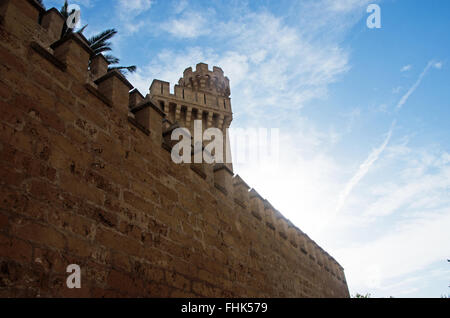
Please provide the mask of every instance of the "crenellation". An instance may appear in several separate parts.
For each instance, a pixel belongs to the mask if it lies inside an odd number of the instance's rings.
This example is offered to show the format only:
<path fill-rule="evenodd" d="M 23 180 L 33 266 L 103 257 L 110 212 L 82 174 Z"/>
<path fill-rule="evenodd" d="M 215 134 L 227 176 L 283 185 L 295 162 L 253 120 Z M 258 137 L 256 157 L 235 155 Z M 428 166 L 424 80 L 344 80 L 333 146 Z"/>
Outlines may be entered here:
<path fill-rule="evenodd" d="M 295 248 L 297 253 L 300 253 L 299 248 L 299 243 L 300 245 L 299 238 L 300 240 L 298 233 L 299 235 L 297 228 L 291 224 L 288 226 L 287 235 L 289 243 L 293 246 L 294 250 Z"/>
<path fill-rule="evenodd" d="M 309 248 L 308 243 L 309 239 L 307 235 L 302 231 L 298 229 L 297 234 L 300 252 L 309 258 Z"/>
<path fill-rule="evenodd" d="M 319 266 L 323 267 L 324 266 L 323 253 L 322 249 L 316 244 L 315 243 L 314 249 L 315 247 L 316 255 L 316 260 Z"/>
<path fill-rule="evenodd" d="M 340 281 L 346 284 L 346 280 L 345 278 L 344 271 L 341 265 L 335 261 L 334 262 L 336 270 L 336 275 Z"/>
<path fill-rule="evenodd" d="M 197 73 L 197 75 L 202 74 L 209 73 L 208 66 L 208 64 L 204 63 L 199 63 L 196 65 L 196 69 L 195 73 Z"/>
<path fill-rule="evenodd" d="M 119 71 L 115 70 L 111 70 L 101 77 L 93 82 L 98 85 L 99 92 L 107 98 L 112 101 L 114 107 L 127 114 L 129 109 L 129 92 L 133 87 Z M 161 126 L 161 122 L 159 125 Z"/>
<path fill-rule="evenodd" d="M 20 227 L 16 225 L 8 228 L 8 239 L 66 257 L 85 265 L 88 272 L 101 271 L 107 279 L 99 285 L 95 280 L 88 280 L 81 291 L 70 292 L 50 289 L 47 281 L 41 281 L 42 289 L 39 295 L 47 297 L 73 295 L 104 296 L 112 292 L 125 296 L 158 296 L 159 290 L 146 291 L 133 285 L 125 286 L 120 282 L 132 279 L 136 274 L 133 264 L 139 264 L 139 272 L 144 272 L 141 284 L 152 285 L 154 278 L 167 288 L 167 295 L 175 289 L 200 296 L 281 296 L 285 297 L 318 296 L 349 297 L 343 269 L 335 260 L 263 198 L 226 164 L 195 164 L 177 165 L 170 160 L 170 151 L 173 146 L 170 136 L 173 130 L 184 125 L 191 131 L 194 119 L 201 119 L 205 127 L 228 128 L 232 121 L 229 81 L 221 68 L 214 66 L 210 72 L 207 64 L 199 63 L 194 70 L 188 67 L 171 95 L 169 82 L 154 80 L 145 98 L 119 71 L 109 71 L 104 55 L 94 56 L 83 35 L 73 34 L 59 41 L 57 35 L 61 27 L 61 17 L 55 9 L 45 10 L 32 0 L 7 0 L 0 2 L 1 28 L 14 42 L 15 50 L 11 50 L 11 43 L 0 42 L 0 51 L 14 56 L 1 62 L 12 72 L 1 68 L 1 78 L 11 91 L 9 98 L 2 98 L 4 116 L 0 120 L 3 127 L 11 127 L 10 119 L 26 124 L 27 129 L 14 131 L 18 138 L 1 138 L 1 149 L 10 149 L 8 156 L 0 159 L 8 168 L 11 162 L 41 162 L 46 169 L 16 169 L 18 177 L 31 179 L 29 187 L 17 187 L 7 184 L 1 190 L 4 197 L 29 198 L 29 210 L 17 212 L 18 199 L 13 203 L 5 201 L 0 214 L 25 223 Z M 50 273 L 45 268 L 37 269 L 30 260 L 15 259 L 15 253 L 0 256 L 0 262 L 20 262 L 24 273 L 37 280 Z M 39 213 L 39 209 L 55 211 L 61 220 L 49 223 L 24 216 L 20 213 Z M 28 74 L 49 74 L 48 83 L 36 81 Z M 73 229 L 89 235 L 85 237 L 73 234 Z M 30 46 L 34 63 L 28 64 Z M 66 275 L 65 271 L 54 268 L 55 274 Z M 221 281 L 217 287 L 211 288 L 216 279 Z M 33 112 L 29 112 L 25 105 L 33 105 Z M 96 267 L 90 266 L 95 255 Z M 37 155 L 31 144 L 39 148 Z M 120 274 L 110 268 L 120 268 Z M 37 43 L 34 38 L 46 39 Z"/>
<path fill-rule="evenodd" d="M 264 200 L 255 189 L 251 189 L 249 193 L 250 202 L 250 206 L 252 215 L 256 217 L 259 220 L 263 221 L 264 219 L 265 214 L 264 209 Z"/>
<path fill-rule="evenodd" d="M 331 274 L 331 275 L 335 276 L 334 270 L 334 266 L 332 264 L 333 260 L 331 256 L 327 254 L 325 268 L 325 270 Z"/>
<path fill-rule="evenodd" d="M 277 219 L 277 226 L 276 226 L 279 236 L 284 240 L 288 240 L 288 222 L 284 217 L 280 217 L 278 218 Z"/>
<path fill-rule="evenodd" d="M 265 200 L 264 201 L 264 219 L 266 226 L 275 232 L 276 230 L 275 223 L 276 225 L 276 213 L 274 208 L 270 203 L 269 201 Z"/>
<path fill-rule="evenodd" d="M 232 170 L 228 168 L 228 166 L 224 164 L 216 164 L 214 168 L 214 181 L 216 186 L 217 184 L 220 188 L 225 190 L 227 196 L 233 198 L 233 178 L 234 174 Z"/>
<path fill-rule="evenodd" d="M 26 42 L 34 41 L 37 31 L 41 28 L 39 24 L 39 18 L 45 11 L 35 0 L 24 1 L 4 0 L 0 2 L 0 23 L 3 28 L 8 31 L 9 35 Z"/>
<path fill-rule="evenodd" d="M 49 45 L 55 42 L 60 39 L 62 32 L 63 27 L 65 20 L 61 13 L 56 9 L 52 8 L 41 15 L 41 25 L 46 31 L 48 42 L 47 44 Z"/>
<path fill-rule="evenodd" d="M 307 244 L 308 248 L 308 255 L 313 265 L 318 265 L 317 262 L 316 251 L 313 244 L 310 242 Z"/>
<path fill-rule="evenodd" d="M 248 209 L 250 204 L 250 200 L 249 193 L 250 188 L 242 179 L 239 175 L 235 175 L 233 179 L 234 194 L 234 198 L 235 202 L 245 209 Z"/>
<path fill-rule="evenodd" d="M 158 80 L 154 79 L 150 87 L 150 94 L 153 96 L 170 96 L 170 83 L 165 81 Z"/>
<path fill-rule="evenodd" d="M 158 145 L 162 145 L 163 137 L 164 135 L 162 131 L 162 120 L 165 115 L 158 107 L 153 104 L 151 100 L 143 100 L 129 110 L 133 113 L 135 118 L 137 122 L 150 132 L 151 139 Z M 135 97 L 139 97 L 139 94 L 135 93 L 132 95 Z"/>
<path fill-rule="evenodd" d="M 91 58 L 90 64 L 89 66 L 90 72 L 94 81 L 105 75 L 108 71 L 109 62 L 107 60 L 104 56 L 103 54 L 98 54 L 92 57 Z"/>
<path fill-rule="evenodd" d="M 138 89 L 135 88 L 129 92 L 129 108 L 130 110 L 136 106 L 137 105 L 143 102 L 145 98 L 140 92 Z"/>
<path fill-rule="evenodd" d="M 86 82 L 88 77 L 88 69 L 90 58 L 94 53 L 87 43 L 86 39 L 78 33 L 73 33 L 68 36 L 52 44 L 51 47 L 54 51 L 54 56 L 67 66 L 67 71 L 80 82 Z"/>

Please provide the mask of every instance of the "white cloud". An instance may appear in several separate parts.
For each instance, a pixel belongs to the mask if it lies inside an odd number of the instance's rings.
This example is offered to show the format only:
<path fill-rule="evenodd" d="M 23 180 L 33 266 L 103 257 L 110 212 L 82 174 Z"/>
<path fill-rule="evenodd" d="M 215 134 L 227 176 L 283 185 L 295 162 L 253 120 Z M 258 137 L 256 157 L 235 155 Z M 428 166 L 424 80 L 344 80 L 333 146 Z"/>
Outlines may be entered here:
<path fill-rule="evenodd" d="M 394 149 L 394 154 L 389 160 L 397 160 L 399 166 L 404 167 L 396 175 L 397 182 L 389 186 L 385 185 L 374 193 L 375 200 L 370 203 L 363 214 L 369 216 L 386 216 L 398 212 L 402 206 L 410 213 L 428 211 L 441 208 L 450 205 L 450 197 L 446 196 L 446 189 L 450 188 L 450 167 L 448 159 L 449 155 L 446 151 L 438 154 L 433 154 L 426 150 L 421 151 L 409 149 L 408 147 L 404 147 L 403 151 L 399 152 Z M 387 152 L 392 152 L 389 148 Z"/>
<path fill-rule="evenodd" d="M 377 1 L 369 0 L 341 0 L 337 1 L 333 0 L 327 0 L 324 5 L 333 11 L 344 12 L 348 12 L 353 10 L 358 9 L 364 8 L 371 3 L 373 3 Z"/>
<path fill-rule="evenodd" d="M 126 30 L 128 34 L 132 34 L 137 32 L 139 31 L 147 25 L 148 24 L 144 21 L 136 21 L 133 23 L 126 23 L 124 24 L 125 32 Z"/>
<path fill-rule="evenodd" d="M 400 71 L 403 72 L 404 72 L 408 71 L 412 69 L 412 65 L 406 65 L 402 67 Z"/>
<path fill-rule="evenodd" d="M 149 24 L 150 21 L 143 19 L 139 19 L 139 15 L 140 16 L 151 8 L 154 2 L 153 0 L 119 0 L 116 5 L 116 13 L 121 23 L 121 29 L 126 31 L 128 35 L 131 34 L 136 33 Z"/>
<path fill-rule="evenodd" d="M 443 63 L 441 62 L 437 62 L 435 63 L 434 63 L 433 67 L 435 67 L 437 69 L 441 69 L 443 65 Z"/>
<path fill-rule="evenodd" d="M 165 22 L 161 25 L 161 29 L 169 33 L 173 36 L 179 38 L 195 38 L 200 36 L 210 34 L 210 29 L 208 25 L 208 15 L 212 14 L 210 11 L 208 14 L 192 11 L 185 11 L 180 18 L 174 18 L 170 20 Z"/>
<path fill-rule="evenodd" d="M 123 14 L 128 14 L 135 15 L 140 14 L 150 9 L 153 3 L 153 0 L 119 0 L 118 2 L 118 6 L 120 10 Z"/>
<path fill-rule="evenodd" d="M 385 154 L 373 171 L 370 179 L 354 194 L 358 199 L 347 208 L 345 218 L 338 219 L 333 224 L 332 233 L 328 234 L 331 239 L 337 233 L 352 233 L 348 238 L 350 244 L 343 245 L 335 250 L 335 255 L 346 270 L 349 286 L 354 292 L 369 291 L 380 296 L 399 295 L 426 282 L 423 270 L 438 262 L 443 262 L 450 252 L 448 245 L 442 243 L 449 241 L 450 211 L 450 198 L 448 194 L 450 187 L 450 163 L 448 152 L 438 149 L 414 149 L 403 143 L 385 147 Z M 411 277 L 411 275 L 419 275 L 412 281 L 406 277 Z"/>
<path fill-rule="evenodd" d="M 171 50 L 160 54 L 146 66 L 140 68 L 140 72 L 129 78 L 137 86 L 149 86 L 152 76 L 176 83 L 186 67 L 193 66 L 200 61 L 222 67 L 225 73 L 231 80 L 234 111 L 237 118 L 245 117 L 256 120 L 266 116 L 268 112 L 278 112 L 279 120 L 272 124 L 281 125 L 281 119 L 289 119 L 291 110 L 302 108 L 307 101 L 316 98 L 325 98 L 327 93 L 327 85 L 336 81 L 339 76 L 348 70 L 348 53 L 335 43 L 313 41 L 304 37 L 300 31 L 285 24 L 282 19 L 276 17 L 269 13 L 250 13 L 242 17 L 236 17 L 225 23 L 212 20 L 214 14 L 207 14 L 209 20 L 202 16 L 185 11 L 180 18 L 171 18 L 162 25 L 163 29 L 177 37 L 194 37 L 202 35 L 211 35 L 223 44 L 220 48 L 190 47 L 179 51 Z M 206 22 L 210 28 L 205 27 Z"/>
<path fill-rule="evenodd" d="M 450 225 L 450 209 L 446 208 L 427 218 L 411 220 L 397 227 L 391 231 L 368 243 L 347 248 L 337 251 L 339 258 L 349 274 L 347 279 L 354 290 L 374 290 L 379 292 L 392 279 L 399 278 L 423 269 L 436 262 L 445 260 L 450 252 L 450 245 L 442 243 L 450 241 L 450 233 L 448 229 Z"/>
<path fill-rule="evenodd" d="M 173 89 L 173 85 L 177 83 L 183 72 L 188 66 L 195 65 L 200 61 L 207 61 L 211 59 L 216 59 L 217 55 L 213 51 L 198 47 L 192 47 L 183 52 L 185 54 L 178 54 L 171 50 L 163 50 L 147 65 L 139 68 L 137 72 L 129 75 L 128 78 L 132 84 L 143 93 L 148 93 L 152 78 L 153 79 L 158 79 L 171 82 L 171 89 Z"/>
<path fill-rule="evenodd" d="M 180 1 L 175 1 L 173 4 L 175 14 L 179 14 L 185 10 L 188 6 L 189 4 L 187 0 L 178 0 Z"/>

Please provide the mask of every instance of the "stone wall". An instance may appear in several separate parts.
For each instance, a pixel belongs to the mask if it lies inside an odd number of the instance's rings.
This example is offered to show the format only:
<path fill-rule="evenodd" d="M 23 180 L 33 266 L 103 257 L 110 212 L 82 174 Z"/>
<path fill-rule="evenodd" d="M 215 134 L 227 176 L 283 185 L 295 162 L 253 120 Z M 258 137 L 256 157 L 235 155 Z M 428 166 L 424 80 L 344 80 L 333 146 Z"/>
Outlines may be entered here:
<path fill-rule="evenodd" d="M 135 90 L 119 72 L 108 72 L 103 56 L 94 57 L 82 36 L 74 35 L 61 41 L 58 36 L 64 21 L 55 8 L 46 12 L 34 0 L 5 0 L 0 2 L 0 183 L 0 296 L 5 297 L 249 297 L 348 297 L 348 291 L 342 267 L 305 234 L 288 221 L 254 190 L 225 166 L 176 165 L 170 159 L 170 145 L 164 142 L 162 120 L 165 114 L 146 97 Z M 66 288 L 66 266 L 77 263 L 82 268 L 82 289 Z"/>

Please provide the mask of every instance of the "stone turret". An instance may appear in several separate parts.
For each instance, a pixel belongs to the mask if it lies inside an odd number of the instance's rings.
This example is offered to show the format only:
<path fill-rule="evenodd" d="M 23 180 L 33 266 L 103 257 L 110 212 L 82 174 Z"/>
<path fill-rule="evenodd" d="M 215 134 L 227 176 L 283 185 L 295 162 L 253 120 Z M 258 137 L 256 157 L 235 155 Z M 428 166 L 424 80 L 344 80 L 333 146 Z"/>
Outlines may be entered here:
<path fill-rule="evenodd" d="M 194 72 L 190 66 L 183 72 L 183 76 L 179 81 L 178 85 L 175 85 L 173 95 L 170 91 L 170 83 L 158 80 L 154 80 L 151 85 L 149 98 L 165 113 L 168 126 L 176 125 L 180 127 L 184 127 L 189 129 L 192 136 L 194 135 L 194 120 L 201 120 L 203 131 L 209 128 L 217 128 L 221 130 L 224 136 L 223 144 L 224 148 L 223 153 L 226 154 L 226 146 L 229 142 L 226 131 L 229 128 L 232 121 L 232 113 L 230 97 L 230 83 L 228 78 L 224 76 L 224 72 L 221 68 L 214 66 L 212 71 L 208 69 L 208 65 L 204 63 L 198 63 Z M 227 163 L 228 168 L 233 169 L 231 163 Z"/>
<path fill-rule="evenodd" d="M 229 79 L 225 77 L 222 69 L 218 67 L 214 66 L 212 71 L 208 71 L 208 65 L 204 63 L 200 63 L 196 65 L 196 70 L 197 71 L 193 72 L 191 66 L 184 71 L 183 76 L 179 81 L 179 85 L 183 87 L 192 88 L 193 90 L 206 92 L 215 95 L 224 97 L 229 99 L 230 93 L 230 86 Z"/>
<path fill-rule="evenodd" d="M 221 68 L 214 66 L 212 71 L 208 70 L 208 65 L 203 63 L 198 63 L 194 72 L 190 66 L 185 70 L 182 78 L 180 78 L 178 85 L 175 85 L 173 94 L 170 93 L 170 83 L 158 80 L 153 81 L 150 88 L 150 97 L 161 109 L 166 114 L 166 118 L 173 124 L 176 123 L 193 131 L 194 120 L 202 120 L 204 129 L 214 127 L 221 129 L 224 132 L 230 126 L 232 119 L 232 112 L 230 98 L 230 88 L 229 79 L 225 77 Z"/>

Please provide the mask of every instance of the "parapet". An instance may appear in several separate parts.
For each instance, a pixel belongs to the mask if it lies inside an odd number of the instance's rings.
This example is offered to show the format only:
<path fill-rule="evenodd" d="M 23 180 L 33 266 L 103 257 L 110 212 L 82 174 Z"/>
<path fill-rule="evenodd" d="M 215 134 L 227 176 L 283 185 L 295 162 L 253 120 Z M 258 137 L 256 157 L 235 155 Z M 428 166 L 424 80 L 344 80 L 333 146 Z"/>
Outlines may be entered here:
<path fill-rule="evenodd" d="M 150 93 L 151 97 L 154 101 L 166 115 L 166 118 L 172 123 L 177 123 L 192 130 L 194 120 L 202 120 L 204 129 L 214 127 L 224 130 L 230 126 L 233 117 L 230 97 L 229 82 L 228 78 L 224 77 L 222 69 L 214 66 L 213 71 L 208 70 L 207 64 L 199 63 L 194 73 L 190 67 L 184 71 L 184 75 L 173 89 L 173 93 L 171 93 L 170 83 L 165 81 L 154 79 L 150 87 Z"/>
<path fill-rule="evenodd" d="M 222 69 L 214 65 L 212 72 L 208 69 L 208 65 L 204 63 L 200 63 L 196 65 L 196 69 L 194 72 L 191 67 L 185 69 L 183 76 L 179 81 L 179 86 L 184 87 L 191 88 L 198 91 L 205 91 L 210 93 L 214 95 L 225 97 L 229 97 L 231 93 L 230 90 L 230 83 L 228 78 L 224 76 L 224 73 Z"/>

